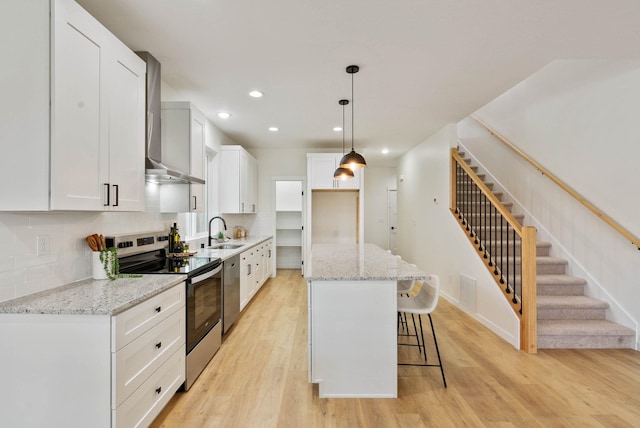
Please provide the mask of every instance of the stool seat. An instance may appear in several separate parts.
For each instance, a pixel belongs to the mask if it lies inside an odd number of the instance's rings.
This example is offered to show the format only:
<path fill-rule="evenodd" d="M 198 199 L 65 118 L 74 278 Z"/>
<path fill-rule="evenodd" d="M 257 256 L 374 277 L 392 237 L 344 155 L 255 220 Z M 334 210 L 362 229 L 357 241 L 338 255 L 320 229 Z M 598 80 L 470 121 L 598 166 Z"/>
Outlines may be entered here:
<path fill-rule="evenodd" d="M 447 386 L 432 319 L 431 313 L 436 309 L 439 297 L 440 284 L 439 279 L 436 275 L 431 274 L 423 282 L 418 294 L 414 297 L 398 297 L 397 302 L 397 308 L 398 312 L 408 313 L 413 315 L 418 315 L 418 325 L 414 322 L 414 330 L 418 348 L 421 353 L 424 352 L 424 360 L 427 361 L 427 356 L 422 325 L 421 315 L 428 315 L 431 327 L 433 338 L 438 360 L 438 364 L 419 364 L 399 363 L 399 365 L 430 366 L 440 367 L 442 377 L 445 389 Z M 418 327 L 420 333 L 418 336 Z"/>

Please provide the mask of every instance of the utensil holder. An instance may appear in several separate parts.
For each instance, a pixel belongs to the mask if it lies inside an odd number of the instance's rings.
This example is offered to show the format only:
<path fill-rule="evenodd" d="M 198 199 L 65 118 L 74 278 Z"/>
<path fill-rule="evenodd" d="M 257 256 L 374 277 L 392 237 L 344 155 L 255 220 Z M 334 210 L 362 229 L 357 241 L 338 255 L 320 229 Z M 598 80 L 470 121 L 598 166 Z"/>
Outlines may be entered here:
<path fill-rule="evenodd" d="M 105 270 L 105 264 L 100 259 L 101 251 L 93 251 L 92 254 L 92 278 L 98 280 L 108 279 L 110 277 Z M 104 251 L 104 255 L 107 259 L 106 265 L 109 267 L 113 266 L 112 260 L 109 260 L 115 255 L 110 251 Z M 113 272 L 110 273 L 113 275 Z"/>

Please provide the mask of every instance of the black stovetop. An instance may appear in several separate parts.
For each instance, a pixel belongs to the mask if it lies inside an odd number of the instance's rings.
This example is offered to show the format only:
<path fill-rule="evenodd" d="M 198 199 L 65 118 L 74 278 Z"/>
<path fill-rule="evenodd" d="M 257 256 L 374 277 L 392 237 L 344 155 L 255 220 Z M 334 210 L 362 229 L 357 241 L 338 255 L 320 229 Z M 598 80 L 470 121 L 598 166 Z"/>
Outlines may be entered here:
<path fill-rule="evenodd" d="M 199 257 L 181 257 L 177 258 L 171 257 L 167 257 L 164 249 L 160 250 L 119 258 L 120 269 L 120 273 L 143 274 L 185 274 L 189 276 L 193 276 L 218 266 L 221 262 L 221 258 Z"/>

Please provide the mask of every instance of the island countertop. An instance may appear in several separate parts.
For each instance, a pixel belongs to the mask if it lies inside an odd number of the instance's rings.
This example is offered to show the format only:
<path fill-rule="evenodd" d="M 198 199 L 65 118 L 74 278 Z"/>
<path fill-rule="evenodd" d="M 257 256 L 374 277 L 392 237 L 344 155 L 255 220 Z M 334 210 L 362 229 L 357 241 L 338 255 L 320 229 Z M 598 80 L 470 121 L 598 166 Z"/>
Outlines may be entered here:
<path fill-rule="evenodd" d="M 146 274 L 140 277 L 130 278 L 120 278 L 113 280 L 97 280 L 89 279 L 72 283 L 0 303 L 0 314 L 56 314 L 79 315 L 115 315 L 172 287 L 187 279 L 186 275 Z"/>
<path fill-rule="evenodd" d="M 389 253 L 376 245 L 364 243 L 366 244 L 314 244 L 311 250 L 310 265 L 306 277 L 307 281 L 362 280 L 408 280 L 415 279 L 420 280 L 426 278 L 426 274 L 415 266 L 404 261 L 398 257 Z"/>

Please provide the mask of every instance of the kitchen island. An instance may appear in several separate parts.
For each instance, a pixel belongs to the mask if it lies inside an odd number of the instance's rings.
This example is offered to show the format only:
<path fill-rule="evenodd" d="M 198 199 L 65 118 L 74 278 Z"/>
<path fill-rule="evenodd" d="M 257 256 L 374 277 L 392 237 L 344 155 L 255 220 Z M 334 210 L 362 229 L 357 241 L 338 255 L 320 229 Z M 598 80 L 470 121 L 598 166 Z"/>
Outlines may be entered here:
<path fill-rule="evenodd" d="M 308 283 L 309 325 L 309 381 L 319 384 L 319 397 L 367 397 L 392 398 L 397 397 L 397 280 L 426 279 L 426 274 L 414 266 L 372 244 L 317 244 L 312 247 L 306 278 Z"/>

